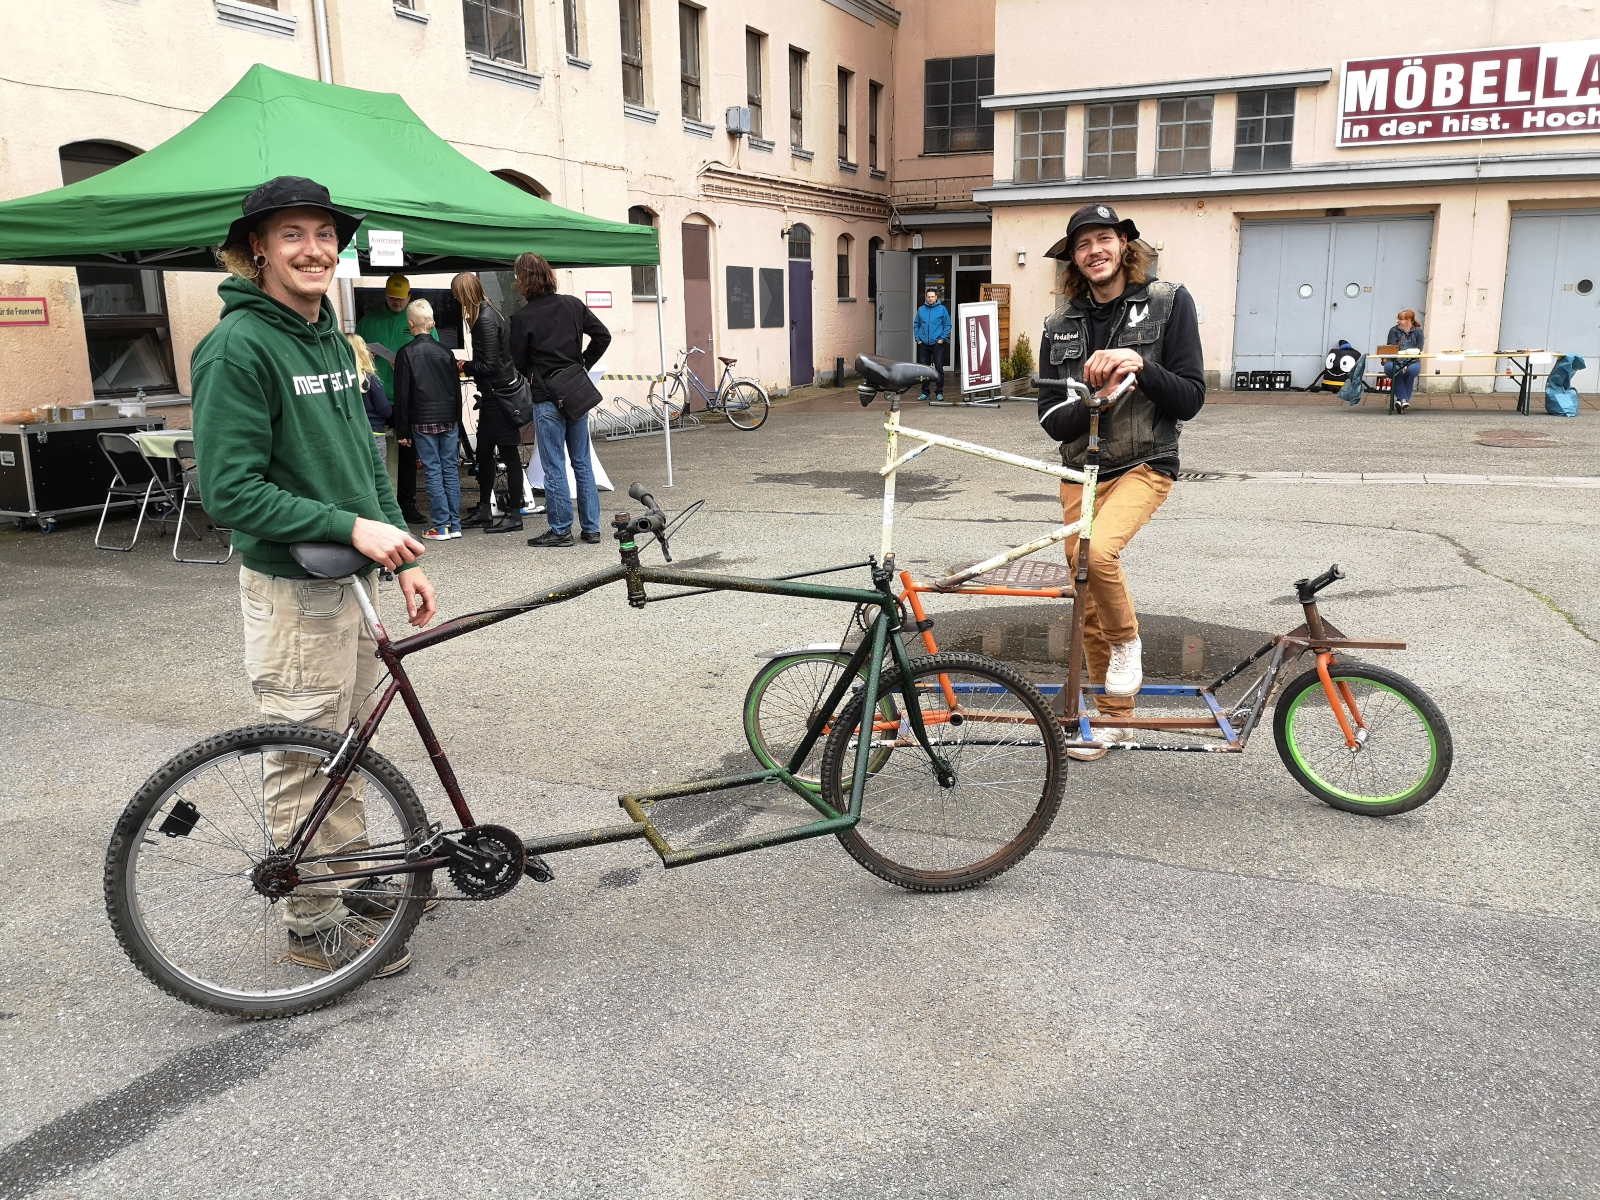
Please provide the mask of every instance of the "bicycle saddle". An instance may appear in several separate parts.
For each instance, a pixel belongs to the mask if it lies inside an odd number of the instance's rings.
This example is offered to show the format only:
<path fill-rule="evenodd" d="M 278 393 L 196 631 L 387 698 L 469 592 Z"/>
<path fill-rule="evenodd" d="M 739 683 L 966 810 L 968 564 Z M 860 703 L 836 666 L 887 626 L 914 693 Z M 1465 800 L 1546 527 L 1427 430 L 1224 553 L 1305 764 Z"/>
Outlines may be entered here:
<path fill-rule="evenodd" d="M 314 577 L 334 579 L 352 575 L 372 565 L 372 561 L 349 544 L 297 542 L 290 545 L 290 554 L 299 565 Z"/>
<path fill-rule="evenodd" d="M 902 393 L 924 381 L 937 381 L 938 375 L 932 368 L 913 363 L 895 362 L 872 355 L 860 354 L 856 360 L 856 368 L 865 380 L 879 391 Z"/>

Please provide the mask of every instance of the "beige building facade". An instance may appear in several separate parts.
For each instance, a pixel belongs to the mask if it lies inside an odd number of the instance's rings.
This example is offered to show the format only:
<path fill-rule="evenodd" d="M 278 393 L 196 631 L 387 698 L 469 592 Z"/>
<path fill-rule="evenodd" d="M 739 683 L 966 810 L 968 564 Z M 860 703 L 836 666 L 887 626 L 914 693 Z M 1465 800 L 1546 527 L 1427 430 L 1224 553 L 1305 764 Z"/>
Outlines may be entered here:
<path fill-rule="evenodd" d="M 1414 20 L 1375 0 L 1297 6 L 1236 0 L 1224 21 L 1163 0 L 1131 0 L 1116 10 L 1116 26 L 1140 31 L 1136 49 L 1100 57 L 1072 53 L 1065 30 L 1108 25 L 1106 9 L 1077 0 L 996 0 L 996 44 L 994 181 L 975 194 L 992 211 L 994 278 L 1012 286 L 1013 327 L 1036 330 L 1055 303 L 1056 265 L 1043 257 L 1076 207 L 1094 200 L 1113 204 L 1158 252 L 1160 275 L 1187 284 L 1200 306 L 1206 366 L 1215 384 L 1252 370 L 1290 370 L 1297 387 L 1312 381 L 1325 349 L 1344 339 L 1363 351 L 1381 344 L 1399 308 L 1413 308 L 1424 326 L 1427 352 L 1535 348 L 1583 354 L 1589 364 L 1579 387 L 1600 390 L 1600 44 L 1593 12 L 1530 0 L 1450 6 L 1447 19 Z M 1502 361 L 1469 359 L 1428 362 L 1421 386 L 1438 390 L 1486 390 L 1509 386 Z M 1111 45 L 1097 34 L 1080 45 Z"/>
<path fill-rule="evenodd" d="M 605 366 L 638 373 L 692 345 L 696 372 L 711 381 L 719 354 L 776 390 L 824 379 L 863 350 L 910 358 L 912 309 L 928 285 L 954 307 L 1003 284 L 1012 331 L 1036 333 L 1057 300 L 1057 265 L 1045 256 L 1079 204 L 1103 200 L 1137 222 L 1165 277 L 1187 283 L 1200 307 L 1207 369 L 1214 385 L 1268 370 L 1307 384 L 1338 339 L 1372 350 L 1403 306 L 1420 314 L 1428 352 L 1525 348 L 1582 353 L 1591 363 L 1579 386 L 1600 390 L 1600 50 L 1581 11 L 1524 0 L 1461 7 L 1448 22 L 1393 24 L 1391 7 L 1367 0 L 1285 11 L 1262 0 L 1238 0 L 1222 23 L 1168 0 L 1128 0 L 1115 22 L 1143 31 L 1136 53 L 1075 54 L 1063 31 L 1105 25 L 1104 9 L 1080 0 L 952 0 L 892 7 L 877 0 L 350 0 L 58 0 L 14 13 L 0 55 L 0 198 L 45 191 L 149 148 L 195 120 L 255 63 L 359 88 L 398 92 L 434 131 L 507 182 L 579 211 L 658 227 L 662 267 L 561 271 L 561 286 L 589 299 L 616 336 Z M 118 394 L 187 392 L 189 351 L 216 319 L 215 276 L 0 267 L 0 299 L 45 299 L 49 324 L 0 325 L 0 401 L 10 407 Z M 1424 388 L 1504 388 L 1502 361 L 1432 361 Z M 382 279 L 362 279 L 356 306 L 371 303 Z M 417 276 L 416 287 L 444 288 L 447 278 Z"/>

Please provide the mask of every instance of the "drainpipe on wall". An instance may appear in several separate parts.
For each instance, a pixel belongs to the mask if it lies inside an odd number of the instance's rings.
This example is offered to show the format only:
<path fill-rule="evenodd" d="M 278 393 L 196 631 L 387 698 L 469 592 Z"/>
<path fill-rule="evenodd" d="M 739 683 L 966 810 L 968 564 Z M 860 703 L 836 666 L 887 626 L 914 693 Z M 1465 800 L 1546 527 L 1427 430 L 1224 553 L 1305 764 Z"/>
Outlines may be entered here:
<path fill-rule="evenodd" d="M 313 10 L 319 80 L 326 84 L 333 84 L 330 37 L 326 0 L 313 0 Z M 355 332 L 353 283 L 348 279 L 339 279 L 339 293 L 342 330 L 347 334 Z"/>

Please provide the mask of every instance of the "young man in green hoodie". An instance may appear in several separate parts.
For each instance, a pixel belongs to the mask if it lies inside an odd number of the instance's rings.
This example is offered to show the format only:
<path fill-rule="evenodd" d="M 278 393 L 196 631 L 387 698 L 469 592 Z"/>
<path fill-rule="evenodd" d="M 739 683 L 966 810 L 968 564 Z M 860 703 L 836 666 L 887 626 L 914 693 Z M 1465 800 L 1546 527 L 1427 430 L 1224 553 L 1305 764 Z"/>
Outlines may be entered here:
<path fill-rule="evenodd" d="M 338 257 L 363 218 L 335 210 L 326 189 L 311 180 L 280 176 L 250 194 L 219 255 L 231 276 L 218 287 L 225 306 L 220 324 L 197 345 L 192 358 L 196 458 L 208 512 L 229 528 L 244 560 L 240 575 L 246 669 L 264 717 L 337 730 L 368 710 L 383 671 L 372 632 L 343 585 L 309 577 L 288 552 L 297 541 L 344 542 L 397 573 L 412 625 L 425 627 L 435 615 L 435 592 L 416 562 L 425 547 L 407 532 L 385 471 L 373 455 L 354 354 L 326 297 Z M 361 953 L 364 921 L 381 920 L 394 912 L 372 888 L 341 886 L 336 895 L 291 895 L 282 908 L 291 961 L 320 969 L 335 970 Z M 317 796 L 308 767 L 285 754 L 263 781 L 274 845 L 285 845 L 300 821 L 301 795 Z M 353 783 L 320 828 L 313 852 L 366 844 L 363 790 Z M 395 974 L 410 964 L 404 946 L 378 973 Z M 359 583 L 376 603 L 373 571 Z"/>

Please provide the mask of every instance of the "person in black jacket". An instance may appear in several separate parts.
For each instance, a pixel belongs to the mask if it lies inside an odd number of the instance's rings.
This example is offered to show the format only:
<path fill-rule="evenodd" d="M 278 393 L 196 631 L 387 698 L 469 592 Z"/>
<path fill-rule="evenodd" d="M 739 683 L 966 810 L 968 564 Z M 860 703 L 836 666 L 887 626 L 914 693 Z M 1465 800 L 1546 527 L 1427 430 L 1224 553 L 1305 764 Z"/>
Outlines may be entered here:
<path fill-rule="evenodd" d="M 1046 321 L 1041 346 L 1041 375 L 1082 381 L 1106 394 L 1131 374 L 1138 378 L 1136 389 L 1100 415 L 1099 469 L 1085 593 L 1085 653 L 1092 683 L 1105 685 L 1098 707 L 1102 716 L 1131 717 L 1142 682 L 1142 647 L 1134 604 L 1120 560 L 1121 553 L 1168 496 L 1179 471 L 1178 442 L 1183 423 L 1197 416 L 1204 402 L 1205 381 L 1196 307 L 1186 288 L 1152 278 L 1152 259 L 1131 220 L 1119 220 L 1111 206 L 1091 203 L 1072 215 L 1065 237 L 1048 255 L 1065 260 L 1063 285 L 1067 303 Z M 1064 464 L 1082 468 L 1088 443 L 1089 415 L 1086 405 L 1058 389 L 1042 388 L 1038 408 L 1040 424 L 1060 444 Z M 1081 486 L 1064 481 L 1061 488 L 1065 523 L 1077 522 L 1081 509 Z M 1074 758 L 1093 759 L 1105 754 L 1104 746 L 1085 745 L 1068 750 Z M 1097 729 L 1098 742 L 1130 740 L 1127 729 Z M 1076 566 L 1078 538 L 1063 542 L 1068 562 Z"/>
<path fill-rule="evenodd" d="M 479 276 L 465 272 L 453 278 L 450 289 L 462 306 L 464 317 L 471 330 L 473 356 L 461 369 L 478 384 L 476 457 L 480 498 L 477 510 L 463 522 L 468 526 L 485 526 L 485 533 L 504 533 L 522 530 L 523 472 L 519 451 L 520 429 L 513 425 L 493 391 L 514 386 L 518 374 L 509 354 L 507 321 L 485 296 Z M 497 454 L 507 474 L 508 505 L 498 522 L 491 513 L 491 498 L 495 483 Z"/>
<path fill-rule="evenodd" d="M 460 483 L 456 449 L 461 406 L 460 373 L 456 358 L 429 335 L 435 323 L 431 305 L 421 298 L 406 307 L 413 339 L 395 356 L 396 395 L 394 401 L 396 430 L 401 445 L 414 445 L 423 464 L 430 504 L 431 527 L 422 535 L 429 540 L 460 538 Z"/>
<path fill-rule="evenodd" d="M 598 492 L 592 468 L 587 416 L 569 422 L 546 395 L 543 380 L 562 368 L 581 361 L 586 369 L 598 362 L 611 342 L 611 334 L 589 308 L 575 297 L 558 294 L 554 274 L 546 260 L 537 254 L 523 253 L 514 264 L 516 287 L 529 302 L 510 319 L 510 346 L 513 362 L 529 379 L 533 389 L 537 443 L 544 474 L 548 531 L 528 540 L 530 547 L 572 546 L 573 498 L 567 490 L 566 467 L 569 456 L 577 488 L 576 507 L 583 542 L 600 542 Z"/>

